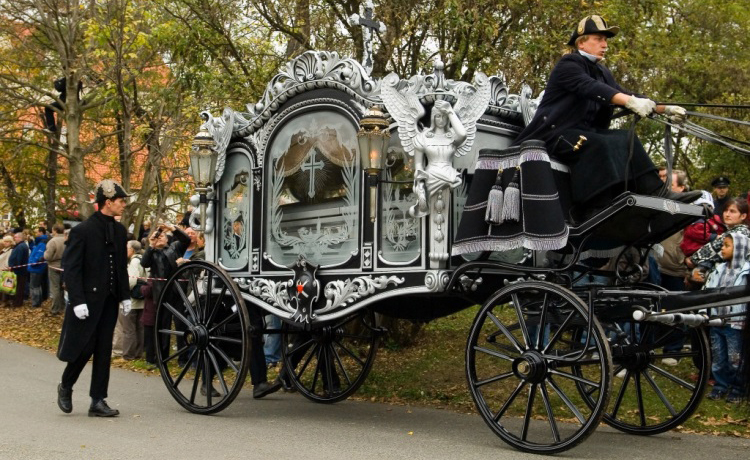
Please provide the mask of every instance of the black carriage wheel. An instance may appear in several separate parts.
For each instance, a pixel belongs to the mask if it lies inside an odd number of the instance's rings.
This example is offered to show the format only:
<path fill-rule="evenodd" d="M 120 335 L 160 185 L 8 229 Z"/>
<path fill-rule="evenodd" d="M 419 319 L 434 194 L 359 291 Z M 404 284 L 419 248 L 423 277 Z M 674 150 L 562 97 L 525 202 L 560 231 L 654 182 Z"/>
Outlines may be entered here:
<path fill-rule="evenodd" d="M 360 387 L 369 373 L 377 351 L 381 331 L 375 327 L 375 317 L 373 311 L 365 310 L 354 315 L 322 325 L 316 325 L 308 332 L 285 323 L 282 341 L 282 357 L 284 364 L 284 372 L 291 376 L 291 381 L 300 393 L 312 401 L 323 403 L 333 403 L 346 399 Z"/>
<path fill-rule="evenodd" d="M 203 414 L 216 413 L 228 407 L 241 390 L 247 374 L 250 356 L 249 317 L 238 289 L 227 273 L 220 268 L 204 261 L 193 261 L 183 265 L 167 280 L 160 297 L 156 314 L 155 343 L 158 365 L 163 379 L 170 393 L 178 403 L 191 412 Z"/>
<path fill-rule="evenodd" d="M 709 342 L 704 328 L 688 328 L 651 322 L 637 322 L 631 319 L 606 324 L 605 330 L 610 340 L 610 346 L 613 351 L 613 362 L 612 401 L 603 418 L 607 424 L 626 433 L 640 435 L 653 435 L 668 431 L 680 425 L 692 415 L 701 403 L 709 377 L 711 364 Z M 676 343 L 679 349 L 668 351 L 663 348 L 673 348 Z M 664 359 L 671 359 L 677 363 L 663 363 Z M 586 389 L 580 388 L 582 394 L 586 397 Z M 691 347 L 683 349 L 683 344 Z"/>
<path fill-rule="evenodd" d="M 589 340 L 575 340 L 573 336 L 579 328 L 588 325 L 587 306 L 574 294 L 561 286 L 541 281 L 525 281 L 509 285 L 493 294 L 479 311 L 472 325 L 466 348 L 466 370 L 469 389 L 480 414 L 489 427 L 505 442 L 522 451 L 547 454 L 559 452 L 572 448 L 591 434 L 598 424 L 608 401 L 612 364 L 608 345 L 598 321 L 594 317 Z M 588 397 L 596 403 L 589 405 L 579 395 L 577 384 L 582 384 L 590 390 Z M 570 370 L 575 361 L 582 372 L 576 375 Z"/>

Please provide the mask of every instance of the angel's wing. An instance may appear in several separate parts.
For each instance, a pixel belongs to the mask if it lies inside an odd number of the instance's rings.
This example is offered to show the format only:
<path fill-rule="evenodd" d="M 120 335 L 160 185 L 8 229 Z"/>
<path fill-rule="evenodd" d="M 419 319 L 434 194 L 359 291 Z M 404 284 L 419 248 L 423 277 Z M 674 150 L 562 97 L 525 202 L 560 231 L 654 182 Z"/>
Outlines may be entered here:
<path fill-rule="evenodd" d="M 226 156 L 226 149 L 230 141 L 232 135 L 234 124 L 234 111 L 228 108 L 224 108 L 222 116 L 219 120 L 214 119 L 215 130 L 212 134 L 215 142 L 216 142 L 216 149 L 219 154 L 217 161 L 217 166 L 216 181 L 222 176 L 225 164 Z"/>
<path fill-rule="evenodd" d="M 491 87 L 489 79 L 484 73 L 478 72 L 475 78 L 475 82 L 473 86 L 467 84 L 460 89 L 454 108 L 455 112 L 463 124 L 467 134 L 465 142 L 459 146 L 456 150 L 455 156 L 460 157 L 465 155 L 471 151 L 476 135 L 476 122 L 486 111 L 490 100 L 491 92 Z"/>
<path fill-rule="evenodd" d="M 524 84 L 521 91 L 519 103 L 521 112 L 524 120 L 524 124 L 527 125 L 530 123 L 534 116 L 544 94 L 543 90 L 535 100 L 533 97 L 533 91 L 528 85 Z"/>
<path fill-rule="evenodd" d="M 386 109 L 390 115 L 397 123 L 400 140 L 405 152 L 412 156 L 415 148 L 413 140 L 419 132 L 417 126 L 417 121 L 424 116 L 425 110 L 416 93 L 409 91 L 403 93 L 399 92 L 398 87 L 400 80 L 397 74 L 391 73 L 384 78 L 381 87 L 381 97 Z"/>

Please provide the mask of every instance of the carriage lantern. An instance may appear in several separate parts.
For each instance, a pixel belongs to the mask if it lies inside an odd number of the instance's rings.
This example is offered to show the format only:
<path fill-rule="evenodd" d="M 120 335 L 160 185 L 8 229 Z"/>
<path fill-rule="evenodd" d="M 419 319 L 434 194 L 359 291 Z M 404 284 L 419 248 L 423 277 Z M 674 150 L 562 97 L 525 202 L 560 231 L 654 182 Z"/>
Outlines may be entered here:
<path fill-rule="evenodd" d="M 208 201 L 207 196 L 215 179 L 218 153 L 215 148 L 215 142 L 212 135 L 203 127 L 200 132 L 194 137 L 190 154 L 190 162 L 191 166 L 190 171 L 193 177 L 199 197 L 201 231 L 205 231 L 206 211 Z"/>
<path fill-rule="evenodd" d="M 360 122 L 360 129 L 357 134 L 360 151 L 360 155 L 362 167 L 367 171 L 368 177 L 368 183 L 370 187 L 370 217 L 372 222 L 375 222 L 376 210 L 376 194 L 379 174 L 383 167 L 385 156 L 384 154 L 390 141 L 390 135 L 387 118 L 378 106 L 374 106 L 367 110 Z"/>

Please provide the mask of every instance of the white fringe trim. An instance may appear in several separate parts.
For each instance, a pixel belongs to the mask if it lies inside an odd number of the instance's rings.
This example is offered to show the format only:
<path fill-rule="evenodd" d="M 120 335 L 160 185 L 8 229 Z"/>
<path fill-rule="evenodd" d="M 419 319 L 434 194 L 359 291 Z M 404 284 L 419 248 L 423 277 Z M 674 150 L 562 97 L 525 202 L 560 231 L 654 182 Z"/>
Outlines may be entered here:
<path fill-rule="evenodd" d="M 454 244 L 451 251 L 453 256 L 465 254 L 488 251 L 495 252 L 503 252 L 523 247 L 524 248 L 537 251 L 548 251 L 562 249 L 567 245 L 568 237 L 568 231 L 567 226 L 562 235 L 549 238 L 533 238 L 526 235 L 521 235 L 509 238 L 481 239 L 482 240 Z"/>
<path fill-rule="evenodd" d="M 520 156 L 520 164 L 529 161 L 539 161 L 550 162 L 550 159 L 546 151 L 542 149 L 526 149 Z"/>

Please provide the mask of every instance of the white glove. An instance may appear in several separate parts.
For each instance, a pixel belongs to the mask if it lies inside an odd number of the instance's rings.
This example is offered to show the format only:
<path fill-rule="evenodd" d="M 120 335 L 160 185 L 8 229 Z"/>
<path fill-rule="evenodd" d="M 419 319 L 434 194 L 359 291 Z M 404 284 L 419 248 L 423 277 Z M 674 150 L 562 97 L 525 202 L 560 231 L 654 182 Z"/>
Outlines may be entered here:
<path fill-rule="evenodd" d="M 124 316 L 128 316 L 132 308 L 131 299 L 127 299 L 120 302 L 120 308 L 123 315 Z"/>
<path fill-rule="evenodd" d="M 664 109 L 664 114 L 668 117 L 670 121 L 677 124 L 681 124 L 685 122 L 687 118 L 686 110 L 682 107 L 674 105 L 667 105 Z"/>
<path fill-rule="evenodd" d="M 647 98 L 642 98 L 631 96 L 625 105 L 625 107 L 641 117 L 647 117 L 655 110 L 656 104 L 655 102 Z"/>
<path fill-rule="evenodd" d="M 74 313 L 78 318 L 82 320 L 86 319 L 89 315 L 89 311 L 87 305 L 85 304 L 81 304 L 74 307 L 73 308 Z"/>

